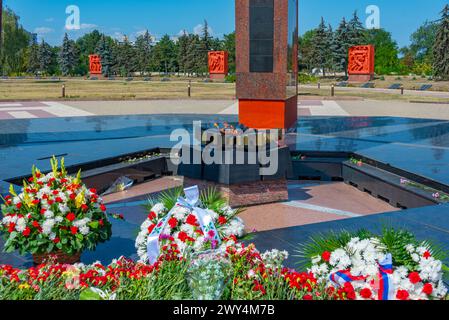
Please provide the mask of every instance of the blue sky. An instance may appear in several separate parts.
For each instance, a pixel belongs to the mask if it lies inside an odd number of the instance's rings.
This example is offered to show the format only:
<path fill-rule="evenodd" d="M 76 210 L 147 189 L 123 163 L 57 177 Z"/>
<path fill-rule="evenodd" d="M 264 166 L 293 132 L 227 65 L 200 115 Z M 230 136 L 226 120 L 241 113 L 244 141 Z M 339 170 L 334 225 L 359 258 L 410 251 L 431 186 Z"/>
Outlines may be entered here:
<path fill-rule="evenodd" d="M 54 45 L 59 44 L 65 31 L 64 27 L 67 16 L 65 12 L 67 5 L 76 5 L 80 8 L 82 29 L 78 31 L 70 31 L 69 34 L 73 39 L 95 28 L 107 34 L 119 38 L 126 34 L 132 39 L 141 32 L 147 29 L 157 37 L 167 34 L 175 37 L 183 28 L 190 32 L 200 31 L 204 18 L 208 21 L 214 35 L 219 37 L 234 30 L 234 0 L 77 0 L 4 0 L 4 5 L 9 6 L 20 15 L 22 24 L 29 30 L 37 33 L 47 41 Z M 444 0 L 373 0 L 369 1 L 361 0 L 300 0 L 300 33 L 315 27 L 319 23 L 321 15 L 335 27 L 343 16 L 350 17 L 354 10 L 358 10 L 360 18 L 365 21 L 366 17 L 365 10 L 368 5 L 376 5 L 380 8 L 381 27 L 391 31 L 395 40 L 402 46 L 408 45 L 410 34 L 418 28 L 424 21 L 437 19 L 440 11 L 448 1 Z"/>

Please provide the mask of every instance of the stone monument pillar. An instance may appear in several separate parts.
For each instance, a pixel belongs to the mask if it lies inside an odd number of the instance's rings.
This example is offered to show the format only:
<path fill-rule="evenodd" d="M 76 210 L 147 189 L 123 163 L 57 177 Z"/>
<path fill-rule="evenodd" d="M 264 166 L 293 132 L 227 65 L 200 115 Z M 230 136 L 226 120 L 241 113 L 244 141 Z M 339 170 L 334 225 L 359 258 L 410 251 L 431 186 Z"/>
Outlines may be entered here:
<path fill-rule="evenodd" d="M 229 71 L 228 62 L 229 57 L 228 52 L 224 51 L 212 51 L 208 53 L 208 62 L 210 78 L 220 80 L 224 80 L 226 76 L 227 76 Z"/>
<path fill-rule="evenodd" d="M 373 45 L 365 45 L 361 46 L 354 46 L 349 49 L 348 71 L 349 77 L 349 82 L 366 82 L 370 81 L 374 79 L 375 63 L 375 49 Z"/>
<path fill-rule="evenodd" d="M 298 0 L 236 0 L 236 94 L 239 101 L 239 121 L 247 127 L 258 129 L 285 129 L 294 125 L 297 121 L 298 73 Z"/>
<path fill-rule="evenodd" d="M 90 76 L 93 77 L 101 77 L 102 75 L 102 70 L 101 57 L 98 55 L 89 55 L 89 66 Z"/>

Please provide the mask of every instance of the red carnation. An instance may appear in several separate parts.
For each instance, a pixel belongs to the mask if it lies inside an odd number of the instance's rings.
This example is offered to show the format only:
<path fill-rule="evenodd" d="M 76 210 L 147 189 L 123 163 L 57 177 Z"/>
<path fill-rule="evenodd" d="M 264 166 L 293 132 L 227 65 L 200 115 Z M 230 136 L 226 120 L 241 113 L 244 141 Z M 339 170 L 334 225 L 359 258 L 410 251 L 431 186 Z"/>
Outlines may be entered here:
<path fill-rule="evenodd" d="M 149 221 L 150 220 L 153 220 L 157 218 L 157 216 L 155 212 L 151 211 L 148 216 Z"/>
<path fill-rule="evenodd" d="M 156 226 L 156 224 L 151 225 L 148 229 L 148 233 L 151 234 Z"/>
<path fill-rule="evenodd" d="M 53 191 L 52 192 L 53 195 L 58 195 L 59 193 L 59 191 L 57 190 L 55 190 Z"/>
<path fill-rule="evenodd" d="M 218 220 L 219 224 L 222 225 L 226 224 L 227 223 L 227 219 L 225 217 L 221 216 L 220 216 Z"/>
<path fill-rule="evenodd" d="M 190 225 L 195 226 L 197 225 L 197 218 L 193 215 L 192 214 L 188 216 L 186 220 L 186 223 Z"/>
<path fill-rule="evenodd" d="M 328 262 L 330 261 L 331 253 L 327 251 L 325 251 L 324 253 L 323 251 L 322 257 L 323 261 Z"/>
<path fill-rule="evenodd" d="M 30 177 L 29 179 L 28 177 L 28 182 L 33 182 L 34 181 L 34 177 Z"/>
<path fill-rule="evenodd" d="M 66 217 L 66 219 L 70 221 L 71 222 L 73 222 L 76 218 L 75 214 L 73 213 L 69 213 Z"/>
<path fill-rule="evenodd" d="M 409 298 L 409 293 L 405 290 L 398 290 L 396 297 L 399 300 L 408 300 Z"/>
<path fill-rule="evenodd" d="M 71 233 L 74 235 L 76 235 L 78 231 L 78 227 L 74 226 L 73 225 L 70 229 Z"/>
<path fill-rule="evenodd" d="M 75 193 L 71 193 L 69 196 L 69 197 L 71 200 L 75 200 L 76 198 L 76 194 Z"/>
<path fill-rule="evenodd" d="M 428 283 L 424 285 L 422 292 L 426 294 L 427 295 L 431 295 L 433 292 L 433 288 L 432 284 Z"/>
<path fill-rule="evenodd" d="M 304 296 L 303 299 L 304 300 L 313 300 L 313 296 L 309 294 L 308 294 Z"/>
<path fill-rule="evenodd" d="M 347 298 L 350 300 L 355 300 L 356 298 L 355 291 L 353 286 L 350 282 L 346 282 L 343 289 L 346 294 Z"/>
<path fill-rule="evenodd" d="M 411 274 L 410 272 L 409 279 L 412 284 L 416 284 L 420 282 L 421 280 L 422 282 L 422 280 L 418 272 L 412 272 Z"/>
<path fill-rule="evenodd" d="M 22 206 L 22 203 L 17 203 L 16 206 L 16 208 L 20 210 Z"/>
<path fill-rule="evenodd" d="M 173 230 L 176 226 L 177 228 L 178 222 L 179 221 L 175 218 L 171 218 L 168 222 L 168 223 Z"/>
<path fill-rule="evenodd" d="M 99 221 L 99 225 L 102 226 L 104 226 L 104 222 L 103 219 L 100 219 Z"/>
<path fill-rule="evenodd" d="M 11 233 L 15 230 L 16 224 L 14 223 L 10 223 L 8 228 L 8 232 Z"/>
<path fill-rule="evenodd" d="M 94 194 L 98 193 L 96 192 L 98 191 L 94 188 L 91 188 L 89 191 Z"/>
<path fill-rule="evenodd" d="M 54 204 L 54 201 L 52 200 L 47 200 L 48 205 L 50 205 L 50 206 Z"/>
<path fill-rule="evenodd" d="M 52 241 L 56 244 L 58 244 L 60 242 L 60 238 L 57 237 Z"/>
<path fill-rule="evenodd" d="M 103 204 L 101 204 L 100 207 L 101 211 L 105 212 L 107 210 L 105 205 Z"/>
<path fill-rule="evenodd" d="M 64 200 L 60 197 L 56 197 L 55 200 L 57 203 L 62 203 L 63 201 Z"/>
<path fill-rule="evenodd" d="M 22 232 L 23 236 L 28 237 L 30 235 L 31 231 L 29 227 L 25 227 L 27 228 Z"/>
<path fill-rule="evenodd" d="M 41 209 L 40 212 L 41 216 L 42 215 L 46 213 L 46 209 Z"/>
<path fill-rule="evenodd" d="M 81 208 L 83 212 L 88 212 L 86 211 L 90 208 L 85 204 L 81 205 Z"/>
<path fill-rule="evenodd" d="M 31 202 L 35 205 L 37 205 L 41 202 L 37 199 L 36 199 Z"/>
<path fill-rule="evenodd" d="M 36 221 L 33 221 L 32 224 L 32 226 L 36 228 L 40 228 L 40 224 Z"/>
<path fill-rule="evenodd" d="M 372 292 L 369 288 L 365 288 L 360 291 L 360 293 L 361 297 L 365 299 L 370 299 L 372 296 Z"/>
<path fill-rule="evenodd" d="M 423 256 L 425 259 L 429 259 L 431 257 L 431 253 L 429 251 L 425 251 L 427 252 L 424 252 Z"/>
<path fill-rule="evenodd" d="M 179 237 L 177 238 L 183 242 L 187 242 L 185 241 L 189 238 L 188 237 L 187 233 L 183 232 L 180 232 L 178 236 Z"/>

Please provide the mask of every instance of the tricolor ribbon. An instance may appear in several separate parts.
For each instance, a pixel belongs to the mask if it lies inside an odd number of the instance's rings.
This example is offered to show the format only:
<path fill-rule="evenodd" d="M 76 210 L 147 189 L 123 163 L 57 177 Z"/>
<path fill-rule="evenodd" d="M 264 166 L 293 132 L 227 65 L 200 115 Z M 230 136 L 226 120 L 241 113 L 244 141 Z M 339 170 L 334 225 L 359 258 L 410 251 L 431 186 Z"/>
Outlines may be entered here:
<path fill-rule="evenodd" d="M 176 204 L 165 217 L 161 219 L 148 237 L 147 242 L 147 252 L 149 263 L 154 264 L 160 256 L 160 248 L 159 241 L 163 231 L 174 212 L 177 208 L 182 207 L 188 210 L 197 217 L 201 229 L 206 237 L 210 240 L 215 241 L 217 245 L 220 245 L 221 240 L 217 230 L 214 224 L 212 216 L 204 209 L 197 207 L 200 201 L 199 198 L 199 190 L 198 186 L 188 188 L 184 189 L 185 198 L 179 197 Z"/>
<path fill-rule="evenodd" d="M 394 300 L 394 296 L 395 290 L 392 280 L 393 269 L 392 258 L 392 254 L 387 254 L 385 259 L 379 262 L 378 287 L 378 300 Z M 353 276 L 349 270 L 334 272 L 330 276 L 330 281 L 338 287 L 343 287 L 346 283 L 350 283 L 360 281 L 366 281 L 367 277 L 363 276 Z"/>
<path fill-rule="evenodd" d="M 394 300 L 395 296 L 394 297 L 395 290 L 392 279 L 393 269 L 392 258 L 392 254 L 387 254 L 385 259 L 379 263 L 379 283 L 378 300 Z"/>

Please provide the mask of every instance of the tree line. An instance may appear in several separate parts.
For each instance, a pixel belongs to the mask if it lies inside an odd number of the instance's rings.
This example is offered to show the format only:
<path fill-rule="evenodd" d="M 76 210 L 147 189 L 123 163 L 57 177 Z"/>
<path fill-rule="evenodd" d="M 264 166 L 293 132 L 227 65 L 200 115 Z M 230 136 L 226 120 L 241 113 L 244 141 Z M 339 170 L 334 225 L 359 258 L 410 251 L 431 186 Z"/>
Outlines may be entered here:
<path fill-rule="evenodd" d="M 157 41 L 148 31 L 138 36 L 134 42 L 130 41 L 128 37 L 118 40 L 99 32 L 95 30 L 75 40 L 70 39 L 67 33 L 64 37 L 61 46 L 52 46 L 43 40 L 38 43 L 31 33 L 27 31 L 20 25 L 18 16 L 8 8 L 4 12 L 4 21 L 3 44 L 0 57 L 1 65 L 1 73 L 5 75 L 21 75 L 25 74 L 44 75 L 82 76 L 89 74 L 89 55 L 98 53 L 101 57 L 104 76 L 130 76 L 136 72 L 144 76 L 152 72 L 169 73 L 181 73 L 187 75 L 205 75 L 208 71 L 208 52 L 212 50 L 225 50 L 230 52 L 230 66 L 231 72 L 235 72 L 235 33 L 224 35 L 223 39 L 214 38 L 210 34 L 207 21 L 204 23 L 201 34 L 190 34 L 184 31 L 179 37 L 175 38 L 165 35 Z"/>
<path fill-rule="evenodd" d="M 344 72 L 347 76 L 348 58 L 348 51 L 351 46 L 372 44 L 376 48 L 375 71 L 378 75 L 395 74 L 433 75 L 441 79 L 449 79 L 449 5 L 446 5 L 441 14 L 441 19 L 431 22 L 426 22 L 415 32 L 410 36 L 411 44 L 407 47 L 399 48 L 397 42 L 393 40 L 391 33 L 383 29 L 365 29 L 355 11 L 350 20 L 343 18 L 335 31 L 322 18 L 318 27 L 305 33 L 299 40 L 299 52 L 300 70 L 304 72 L 318 71 L 324 75 Z"/>
<path fill-rule="evenodd" d="M 98 54 L 102 57 L 103 73 L 107 76 L 128 76 L 137 72 L 145 76 L 152 72 L 169 73 L 181 73 L 187 75 L 203 75 L 207 73 L 207 52 L 211 50 L 225 50 L 229 52 L 231 73 L 235 72 L 235 33 L 228 34 L 221 39 L 211 37 L 206 20 L 201 34 L 190 34 L 186 32 L 175 38 L 166 35 L 156 41 L 148 31 L 139 35 L 133 43 L 126 37 L 120 41 L 95 30 L 75 40 L 71 40 L 66 33 L 61 46 L 52 46 L 42 40 L 39 44 L 34 37 L 20 25 L 18 16 L 9 9 L 5 9 L 3 21 L 3 45 L 0 52 L 1 73 L 8 75 L 21 75 L 25 74 L 46 75 L 85 76 L 89 73 L 88 58 L 89 54 Z M 335 30 L 322 19 L 318 27 L 303 34 L 299 39 L 299 67 L 302 72 L 310 72 L 317 69 L 324 75 L 347 72 L 349 47 L 356 45 L 373 44 L 376 48 L 375 70 L 377 74 L 411 74 L 435 76 L 441 79 L 449 79 L 449 5 L 445 5 L 439 20 L 425 23 L 410 36 L 411 44 L 401 49 L 393 39 L 391 33 L 383 29 L 365 29 L 355 11 L 350 20 L 344 18 Z"/>

